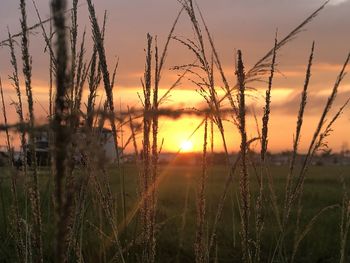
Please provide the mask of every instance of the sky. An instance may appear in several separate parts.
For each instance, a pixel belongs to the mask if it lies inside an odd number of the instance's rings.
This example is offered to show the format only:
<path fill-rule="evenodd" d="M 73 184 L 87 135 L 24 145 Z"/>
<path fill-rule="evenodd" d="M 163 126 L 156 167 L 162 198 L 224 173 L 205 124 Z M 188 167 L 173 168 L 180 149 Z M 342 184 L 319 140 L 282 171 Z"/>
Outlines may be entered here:
<path fill-rule="evenodd" d="M 275 78 L 272 93 L 272 105 L 270 123 L 269 148 L 272 152 L 290 150 L 292 144 L 300 95 L 303 85 L 306 67 L 312 41 L 316 42 L 315 56 L 304 125 L 301 140 L 301 150 L 305 152 L 327 98 L 344 61 L 350 49 L 350 0 L 331 0 L 324 10 L 313 20 L 297 38 L 283 48 L 278 54 L 277 60 L 279 73 Z M 235 50 L 242 49 L 246 69 L 248 69 L 273 46 L 276 29 L 279 39 L 283 37 L 322 4 L 324 0 L 217 0 L 197 0 L 214 40 L 225 71 L 231 84 L 235 84 Z M 124 109 L 128 106 L 137 108 L 141 107 L 137 94 L 141 89 L 140 79 L 143 74 L 145 57 L 146 33 L 157 36 L 160 48 L 163 45 L 172 24 L 180 9 L 180 4 L 175 0 L 97 0 L 95 5 L 100 22 L 106 9 L 108 18 L 105 45 L 110 70 L 119 58 L 119 63 L 115 93 L 115 104 Z M 47 106 L 48 88 L 48 58 L 39 28 L 30 35 L 30 50 L 33 62 L 33 83 L 36 113 L 38 122 L 44 119 Z M 164 139 L 164 151 L 176 151 L 191 134 L 202 119 L 191 116 L 178 119 L 162 119 L 160 123 L 160 137 Z M 161 84 L 162 93 L 176 80 L 176 72 L 168 69 L 174 66 L 191 63 L 194 59 L 186 48 L 178 43 L 171 42 Z M 19 32 L 19 1 L 9 0 L 1 0 L 0 9 L 0 40 L 7 39 L 7 26 L 12 34 Z M 190 81 L 183 81 L 179 87 L 174 91 L 165 106 L 178 107 L 200 107 L 204 105 L 203 99 L 196 91 Z M 7 77 L 11 72 L 8 47 L 0 47 L 0 75 L 3 81 L 8 112 L 11 121 L 16 121 L 13 106 L 9 105 L 15 94 Z M 350 110 L 346 109 L 334 128 L 332 135 L 328 139 L 329 147 L 337 151 L 350 144 L 349 131 Z M 255 83 L 249 102 L 249 112 L 255 112 L 261 118 L 266 83 Z M 85 28 L 87 32 L 87 54 L 91 54 L 91 36 L 86 1 L 79 1 L 79 33 L 80 39 Z M 236 129 L 228 120 L 225 125 L 230 152 L 238 149 L 240 137 Z M 342 84 L 333 110 L 338 109 L 350 95 L 350 77 L 346 76 Z M 175 31 L 176 36 L 193 37 L 192 26 L 184 13 Z M 49 0 L 37 0 L 36 3 L 43 19 L 49 17 Z M 27 2 L 28 24 L 32 25 L 38 22 L 31 0 Z M 201 151 L 203 133 L 202 129 L 191 138 L 195 151 Z M 249 115 L 247 131 L 249 138 L 257 135 L 255 121 Z M 215 147 L 219 152 L 223 149 L 218 131 L 215 129 Z M 3 135 L 1 135 L 0 146 L 3 142 Z M 19 47 L 16 54 L 20 58 Z M 4 120 L 0 117 L 0 123 Z"/>

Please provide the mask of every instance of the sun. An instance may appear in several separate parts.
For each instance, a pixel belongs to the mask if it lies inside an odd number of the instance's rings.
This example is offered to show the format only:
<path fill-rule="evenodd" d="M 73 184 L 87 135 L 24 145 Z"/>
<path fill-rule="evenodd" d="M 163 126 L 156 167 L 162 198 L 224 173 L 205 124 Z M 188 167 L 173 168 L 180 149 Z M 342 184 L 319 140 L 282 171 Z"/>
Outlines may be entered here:
<path fill-rule="evenodd" d="M 192 142 L 188 140 L 185 140 L 181 142 L 180 147 L 181 151 L 185 152 L 189 152 L 193 150 L 193 144 Z"/>

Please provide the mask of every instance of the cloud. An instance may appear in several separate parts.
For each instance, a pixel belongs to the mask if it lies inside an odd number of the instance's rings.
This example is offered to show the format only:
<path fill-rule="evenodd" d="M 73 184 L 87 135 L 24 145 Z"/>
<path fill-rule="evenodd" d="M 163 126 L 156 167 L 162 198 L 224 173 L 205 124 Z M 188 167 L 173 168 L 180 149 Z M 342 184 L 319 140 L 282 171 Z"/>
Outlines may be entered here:
<path fill-rule="evenodd" d="M 308 94 L 308 99 L 306 107 L 306 111 L 305 114 L 312 115 L 316 116 L 321 114 L 324 108 L 329 95 L 330 91 L 326 94 L 325 92 L 320 93 L 320 92 L 317 93 L 313 92 Z M 272 104 L 273 111 L 277 112 L 284 115 L 296 115 L 300 107 L 300 103 L 301 93 L 296 94 L 286 101 L 273 105 Z M 350 93 L 349 89 L 339 93 L 332 107 L 333 110 L 337 110 L 344 104 L 346 99 L 350 97 Z"/>
<path fill-rule="evenodd" d="M 346 2 L 348 2 L 348 0 L 331 0 L 330 3 L 330 5 L 336 6 L 342 4 Z"/>

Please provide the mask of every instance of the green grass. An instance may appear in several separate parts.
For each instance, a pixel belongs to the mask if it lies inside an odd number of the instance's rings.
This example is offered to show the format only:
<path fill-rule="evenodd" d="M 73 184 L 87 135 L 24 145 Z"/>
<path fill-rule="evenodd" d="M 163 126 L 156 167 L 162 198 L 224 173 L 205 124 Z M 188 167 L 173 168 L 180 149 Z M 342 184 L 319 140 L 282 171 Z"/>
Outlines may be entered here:
<path fill-rule="evenodd" d="M 162 166 L 160 173 L 159 198 L 157 216 L 158 231 L 157 236 L 157 262 L 176 262 L 177 255 L 180 262 L 193 262 L 193 244 L 195 235 L 196 213 L 196 185 L 201 171 L 201 167 L 169 166 Z M 305 183 L 305 190 L 302 205 L 302 229 L 320 209 L 329 205 L 340 204 L 343 196 L 342 185 L 340 181 L 341 174 L 350 184 L 350 167 L 330 167 L 312 167 Z M 297 257 L 297 262 L 337 262 L 339 253 L 340 219 L 340 207 L 326 212 L 316 222 L 311 231 L 302 242 Z M 237 176 L 224 206 L 223 215 L 218 228 L 218 254 L 220 262 L 240 262 L 241 257 L 239 229 L 239 213 L 237 206 Z M 103 261 L 104 258 L 109 258 L 115 253 L 115 249 L 106 237 L 102 237 L 95 228 L 101 227 L 106 234 L 110 235 L 105 219 L 100 220 L 99 214 L 103 213 L 101 208 L 95 199 L 90 197 L 87 203 L 86 214 L 82 236 L 84 243 L 83 253 L 87 262 Z M 9 172 L 1 167 L 0 212 L 0 262 L 11 262 L 14 258 L 15 252 L 12 239 L 6 232 L 10 231 L 9 215 L 11 199 Z M 44 251 L 46 261 L 52 261 L 53 241 L 53 208 L 51 200 L 53 185 L 45 169 L 39 172 L 40 179 L 41 197 L 43 215 Z M 227 170 L 222 165 L 210 168 L 208 175 L 207 194 L 207 211 L 206 218 L 210 233 L 218 201 L 224 186 Z M 268 199 L 264 208 L 263 255 L 263 261 L 270 258 L 276 243 L 278 229 Z M 134 165 L 125 165 L 122 169 L 125 176 L 127 212 L 130 212 L 137 202 L 137 171 Z M 285 176 L 287 172 L 287 167 L 271 167 L 271 172 L 278 197 L 281 202 L 284 192 Z M 122 220 L 119 170 L 109 169 L 112 190 L 117 202 L 118 217 Z M 137 214 L 127 228 L 121 234 L 124 248 L 130 243 L 134 236 L 137 219 Z M 256 194 L 257 187 L 255 181 L 254 175 L 251 170 L 252 182 L 252 195 Z M 127 262 L 134 262 L 134 251 L 131 247 Z M 188 208 L 184 215 L 185 198 L 188 189 Z M 287 243 L 286 252 L 290 253 L 291 246 L 290 239 Z M 23 180 L 19 178 L 18 182 L 22 189 Z M 291 222 L 290 231 L 294 231 L 295 227 Z M 183 247 L 178 247 L 182 236 Z M 22 195 L 21 204 L 24 212 L 24 203 Z M 185 226 L 182 232 L 181 226 L 185 221 Z M 254 216 L 253 209 L 250 217 Z M 296 220 L 294 215 L 292 222 Z"/>

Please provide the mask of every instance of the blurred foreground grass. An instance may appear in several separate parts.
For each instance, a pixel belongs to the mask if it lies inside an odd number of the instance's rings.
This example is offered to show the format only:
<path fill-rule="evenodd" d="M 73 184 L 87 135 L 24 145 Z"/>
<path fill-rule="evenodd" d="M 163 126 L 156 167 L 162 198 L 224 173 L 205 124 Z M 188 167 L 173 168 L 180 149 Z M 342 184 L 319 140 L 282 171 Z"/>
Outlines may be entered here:
<path fill-rule="evenodd" d="M 195 234 L 196 214 L 196 187 L 202 167 L 190 166 L 164 165 L 160 167 L 159 184 L 159 200 L 157 206 L 157 221 L 158 229 L 157 258 L 159 262 L 193 262 L 193 246 Z M 350 167 L 330 166 L 311 167 L 306 181 L 302 204 L 301 231 L 314 215 L 323 208 L 330 205 L 341 204 L 343 195 L 343 186 L 340 179 L 342 175 L 346 182 L 350 185 Z M 311 231 L 302 242 L 297 255 L 297 262 L 336 262 L 338 258 L 340 229 L 340 207 L 325 212 L 316 222 Z M 135 165 L 122 165 L 121 169 L 109 168 L 110 182 L 112 191 L 116 200 L 118 217 L 120 222 L 124 220 L 122 211 L 121 178 L 125 178 L 126 213 L 128 217 L 132 218 L 131 223 L 125 228 L 119 229 L 123 247 L 130 251 L 127 262 L 134 262 L 132 240 L 137 239 L 136 229 L 138 225 L 137 213 L 132 216 L 137 206 L 138 173 Z M 103 211 L 95 198 L 90 194 L 85 210 L 84 223 L 81 237 L 84 241 L 84 257 L 87 262 L 109 262 L 115 252 L 110 240 L 107 223 L 102 216 Z M 241 258 L 240 251 L 239 220 L 237 184 L 238 174 L 236 174 L 228 197 L 225 203 L 222 217 L 218 228 L 217 245 L 218 258 L 220 262 L 239 262 Z M 10 231 L 9 213 L 11 201 L 10 178 L 9 170 L 1 167 L 0 174 L 0 262 L 13 262 L 15 253 L 15 248 L 6 231 Z M 52 261 L 53 249 L 53 243 L 48 241 L 53 240 L 54 212 L 52 200 L 53 188 L 53 181 L 47 169 L 41 168 L 40 175 L 41 199 L 43 215 L 44 251 L 46 261 Z M 223 191 L 227 175 L 227 169 L 223 166 L 215 166 L 208 169 L 207 188 L 207 208 L 206 217 L 209 236 L 217 208 L 219 198 Z M 269 190 L 265 188 L 263 244 L 263 261 L 268 260 L 272 255 L 276 242 L 278 231 L 276 220 L 271 208 Z M 274 186 L 281 208 L 283 203 L 285 180 L 288 169 L 282 166 L 273 166 L 270 171 L 274 182 Z M 254 195 L 258 192 L 256 183 L 251 185 L 251 194 Z M 25 212 L 24 195 L 20 192 L 20 204 Z M 23 189 L 23 178 L 18 178 L 19 189 Z M 290 232 L 295 230 L 295 216 L 290 227 Z M 255 204 L 252 204 L 251 217 L 254 217 Z M 254 172 L 251 170 L 252 182 L 256 182 Z"/>

